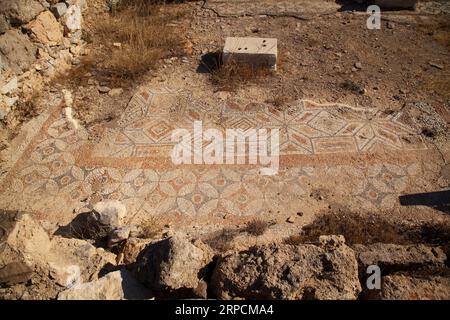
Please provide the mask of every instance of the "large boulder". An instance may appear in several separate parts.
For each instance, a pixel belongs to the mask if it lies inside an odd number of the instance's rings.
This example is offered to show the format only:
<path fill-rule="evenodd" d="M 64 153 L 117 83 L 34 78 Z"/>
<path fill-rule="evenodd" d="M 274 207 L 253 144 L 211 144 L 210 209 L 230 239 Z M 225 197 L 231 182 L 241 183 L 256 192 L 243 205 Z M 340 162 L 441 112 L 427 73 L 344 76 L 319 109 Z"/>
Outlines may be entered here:
<path fill-rule="evenodd" d="M 174 293 L 177 291 L 193 291 L 201 284 L 202 274 L 202 270 L 212 261 L 212 254 L 208 247 L 199 241 L 193 242 L 183 234 L 177 233 L 171 237 L 155 243 L 149 244 L 146 248 L 140 255 L 137 262 L 137 270 L 138 279 L 152 290 L 156 294 Z"/>
<path fill-rule="evenodd" d="M 40 224 L 29 215 L 29 214 L 17 211 L 8 211 L 0 210 L 0 249 L 2 253 L 6 253 L 6 251 L 18 253 L 23 257 L 25 261 L 33 262 L 39 260 L 49 252 L 51 246 L 49 237 Z M 9 257 L 5 254 L 0 254 L 0 265 L 4 264 Z"/>
<path fill-rule="evenodd" d="M 137 282 L 127 270 L 120 270 L 109 273 L 103 277 L 93 281 L 85 283 L 77 284 L 58 294 L 58 300 L 117 300 L 146 299 L 150 298 L 150 291 Z"/>
<path fill-rule="evenodd" d="M 63 34 L 60 25 L 54 16 L 50 11 L 45 11 L 39 14 L 37 18 L 26 25 L 25 29 L 29 30 L 36 38 L 40 42 L 45 45 L 53 46 L 61 43 L 63 38 Z"/>
<path fill-rule="evenodd" d="M 0 0 L 0 14 L 3 14 L 9 20 L 12 25 L 17 26 L 27 23 L 33 19 L 41 12 L 45 9 L 43 5 L 38 1 L 36 0 Z"/>
<path fill-rule="evenodd" d="M 129 238 L 134 238 L 143 236 L 143 231 L 141 227 L 137 225 L 128 225 L 120 227 L 119 227 L 115 229 L 108 234 L 108 238 L 107 245 L 110 249 L 111 248 L 119 244 L 121 244 Z"/>
<path fill-rule="evenodd" d="M 0 210 L 0 284 L 12 285 L 28 281 L 31 278 L 35 265 L 40 263 L 50 250 L 50 240 L 47 234 L 40 224 L 36 221 L 28 214 L 17 211 L 8 211 Z"/>
<path fill-rule="evenodd" d="M 105 268 L 112 267 L 116 264 L 116 256 L 112 253 L 96 247 L 90 243 L 84 240 L 67 238 L 56 236 L 52 238 L 50 251 L 45 260 L 46 267 L 49 271 L 51 277 L 63 287 L 67 287 L 75 283 L 89 281 L 98 278 Z M 78 273 L 80 279 L 75 279 Z"/>
<path fill-rule="evenodd" d="M 409 276 L 405 275 L 396 274 L 383 277 L 381 295 L 380 299 L 389 300 L 450 300 L 450 278 L 448 277 L 436 276 L 418 277 Z"/>
<path fill-rule="evenodd" d="M 247 251 L 230 253 L 219 259 L 211 280 L 212 289 L 217 297 L 221 299 L 243 298 L 252 299 L 356 299 L 361 289 L 358 277 L 358 266 L 353 250 L 345 245 L 343 237 L 331 236 L 321 236 L 319 245 L 309 244 L 297 245 L 277 244 L 255 247 Z"/>
<path fill-rule="evenodd" d="M 392 244 L 377 243 L 369 245 L 354 245 L 353 248 L 356 254 L 361 271 L 365 272 L 368 266 L 373 265 L 377 265 L 385 272 L 393 272 L 401 270 L 414 270 L 422 268 L 440 268 L 445 266 L 446 256 L 442 249 L 435 247 L 429 247 L 421 244 L 411 245 L 402 245 Z"/>
<path fill-rule="evenodd" d="M 3 69 L 11 69 L 14 73 L 23 72 L 29 69 L 32 64 L 36 61 L 36 56 L 37 48 L 29 39 L 26 35 L 15 29 L 10 29 L 0 36 L 0 67 Z"/>

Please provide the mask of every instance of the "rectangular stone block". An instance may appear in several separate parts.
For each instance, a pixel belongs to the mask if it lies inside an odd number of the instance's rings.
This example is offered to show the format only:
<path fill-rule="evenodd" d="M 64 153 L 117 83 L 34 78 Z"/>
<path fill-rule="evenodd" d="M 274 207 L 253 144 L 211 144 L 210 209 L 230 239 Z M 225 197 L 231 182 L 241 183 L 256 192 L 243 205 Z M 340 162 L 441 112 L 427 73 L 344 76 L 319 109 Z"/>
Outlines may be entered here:
<path fill-rule="evenodd" d="M 277 39 L 271 38 L 255 38 L 227 37 L 223 51 L 222 60 L 224 64 L 232 62 L 250 65 L 254 67 L 264 67 L 276 70 L 277 60 Z"/>

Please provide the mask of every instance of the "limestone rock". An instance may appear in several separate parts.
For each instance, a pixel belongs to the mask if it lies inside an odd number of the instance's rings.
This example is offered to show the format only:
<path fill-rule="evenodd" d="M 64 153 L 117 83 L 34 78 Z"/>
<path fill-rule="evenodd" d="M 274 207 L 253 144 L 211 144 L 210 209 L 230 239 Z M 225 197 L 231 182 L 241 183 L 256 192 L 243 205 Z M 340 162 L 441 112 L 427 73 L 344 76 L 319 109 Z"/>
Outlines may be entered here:
<path fill-rule="evenodd" d="M 198 287 L 200 279 L 199 276 L 200 272 L 212 259 L 212 253 L 199 243 L 194 244 L 184 235 L 180 233 L 176 233 L 171 237 L 149 245 L 141 254 L 138 261 L 137 271 L 139 280 L 148 286 L 154 292 L 174 291 L 180 289 L 194 289 Z"/>
<path fill-rule="evenodd" d="M 35 45 L 31 42 L 27 36 L 23 34 L 19 31 L 14 29 L 10 29 L 0 36 L 0 45 L 1 61 L 2 69 L 8 68 L 15 72 L 21 72 L 25 71 L 29 69 L 32 63 L 36 62 L 36 53 L 37 49 Z"/>
<path fill-rule="evenodd" d="M 112 89 L 108 92 L 109 97 L 110 96 L 113 97 L 121 95 L 123 93 L 123 89 L 121 88 L 114 88 Z"/>
<path fill-rule="evenodd" d="M 60 2 L 55 4 L 50 7 L 51 12 L 53 13 L 56 18 L 59 18 L 63 16 L 67 11 L 67 6 L 64 2 Z"/>
<path fill-rule="evenodd" d="M 99 86 L 98 89 L 99 92 L 102 93 L 107 93 L 111 91 L 111 89 L 109 87 L 105 86 Z"/>
<path fill-rule="evenodd" d="M 1 14 L 0 15 L 0 34 L 2 34 L 6 32 L 10 27 L 9 23 L 5 15 Z"/>
<path fill-rule="evenodd" d="M 48 252 L 50 248 L 50 240 L 47 234 L 38 222 L 36 221 L 28 214 L 16 211 L 8 211 L 0 210 L 0 251 L 0 267 L 15 261 L 8 261 L 8 255 L 3 255 L 4 251 L 7 251 L 19 253 L 23 260 L 32 263 L 41 260 Z"/>
<path fill-rule="evenodd" d="M 10 286 L 18 283 L 22 283 L 26 282 L 31 279 L 33 273 L 33 269 L 27 264 L 24 262 L 16 261 L 6 265 L 0 269 L 0 284 L 3 285 Z"/>
<path fill-rule="evenodd" d="M 53 14 L 48 11 L 44 11 L 34 20 L 25 26 L 25 28 L 31 31 L 38 41 L 45 45 L 53 46 L 61 43 L 62 41 L 63 35 L 60 29 L 60 25 L 57 21 Z"/>
<path fill-rule="evenodd" d="M 0 12 L 7 17 L 12 25 L 17 26 L 27 23 L 33 19 L 41 12 L 45 9 L 43 5 L 37 0 L 0 0 Z"/>
<path fill-rule="evenodd" d="M 123 241 L 127 240 L 130 237 L 138 237 L 142 235 L 143 233 L 142 229 L 139 226 L 135 225 L 131 225 L 127 226 L 124 226 L 117 228 L 110 232 L 108 236 L 108 247 L 112 247 Z"/>
<path fill-rule="evenodd" d="M 99 220 L 102 224 L 114 226 L 119 226 L 123 223 L 127 213 L 126 207 L 119 201 L 115 200 L 105 200 L 107 201 L 102 201 L 95 204 L 93 209 L 99 214 Z"/>
<path fill-rule="evenodd" d="M 358 277 L 358 267 L 354 252 L 340 240 L 341 239 L 332 237 L 321 237 L 321 245 L 306 244 L 297 246 L 285 244 L 278 244 L 256 247 L 247 251 L 230 253 L 219 259 L 211 281 L 212 288 L 216 296 L 221 299 L 228 299 L 237 297 L 251 299 L 356 299 L 361 289 Z"/>
<path fill-rule="evenodd" d="M 66 34 L 70 34 L 74 33 L 82 28 L 82 16 L 80 7 L 77 5 L 71 5 L 67 10 L 64 16 L 63 16 L 61 20 L 63 24 L 65 31 Z"/>
<path fill-rule="evenodd" d="M 403 275 L 395 275 L 384 276 L 382 282 L 381 299 L 390 300 L 450 300 L 450 278 L 438 276 L 431 276 L 424 278 L 414 277 Z"/>
<path fill-rule="evenodd" d="M 131 237 L 127 239 L 117 257 L 117 264 L 130 264 L 135 263 L 139 255 L 143 250 L 149 243 L 149 240 Z"/>
<path fill-rule="evenodd" d="M 57 284 L 65 288 L 69 288 L 79 283 L 81 279 L 81 274 L 80 267 L 76 265 L 60 265 L 53 263 L 49 263 L 49 274 L 52 279 L 54 279 Z"/>
<path fill-rule="evenodd" d="M 64 1 L 70 6 L 71 5 L 76 5 L 82 10 L 80 11 L 85 11 L 88 7 L 87 2 L 86 0 L 68 0 Z"/>
<path fill-rule="evenodd" d="M 418 268 L 433 267 L 443 267 L 447 258 L 445 254 L 441 248 L 428 247 L 422 244 L 412 245 L 401 245 L 393 244 L 375 243 L 377 244 L 365 245 L 354 245 L 353 248 L 356 254 L 360 268 L 364 271 L 371 265 L 377 265 L 383 270 L 391 272 L 401 270 L 414 270 Z"/>
<path fill-rule="evenodd" d="M 97 248 L 87 241 L 78 239 L 71 239 L 58 236 L 54 236 L 51 242 L 51 249 L 45 260 L 48 265 L 46 267 L 49 271 L 51 276 L 62 286 L 69 286 L 74 283 L 92 280 L 98 278 L 100 271 L 106 267 L 115 265 L 116 261 L 116 256 L 112 253 L 100 248 Z M 78 280 L 77 276 L 78 272 L 81 276 Z"/>
<path fill-rule="evenodd" d="M 10 107 L 6 100 L 7 99 L 2 99 L 0 96 L 0 120 L 2 120 L 6 118 L 7 116 L 11 111 L 11 105 Z"/>
<path fill-rule="evenodd" d="M 94 281 L 75 285 L 69 289 L 59 293 L 58 300 L 113 300 L 136 299 L 146 299 L 150 297 L 149 291 L 134 279 L 128 271 L 124 270 L 121 270 L 109 273 L 105 276 Z"/>
<path fill-rule="evenodd" d="M 12 92 L 17 89 L 18 85 L 18 82 L 17 77 L 13 77 L 13 78 L 9 80 L 6 84 L 1 87 L 0 92 L 1 94 L 6 95 Z"/>

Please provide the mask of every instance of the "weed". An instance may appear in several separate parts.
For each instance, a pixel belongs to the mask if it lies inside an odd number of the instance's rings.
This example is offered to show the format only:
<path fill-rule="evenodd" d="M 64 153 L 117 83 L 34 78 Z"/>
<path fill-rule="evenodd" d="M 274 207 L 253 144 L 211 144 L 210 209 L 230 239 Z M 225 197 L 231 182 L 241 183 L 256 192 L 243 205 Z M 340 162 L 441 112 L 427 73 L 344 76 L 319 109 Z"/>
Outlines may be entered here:
<path fill-rule="evenodd" d="M 248 222 L 247 222 L 245 226 L 242 230 L 242 231 L 246 232 L 251 235 L 255 236 L 259 236 L 265 233 L 265 231 L 273 224 L 270 222 L 258 219 L 254 219 Z"/>

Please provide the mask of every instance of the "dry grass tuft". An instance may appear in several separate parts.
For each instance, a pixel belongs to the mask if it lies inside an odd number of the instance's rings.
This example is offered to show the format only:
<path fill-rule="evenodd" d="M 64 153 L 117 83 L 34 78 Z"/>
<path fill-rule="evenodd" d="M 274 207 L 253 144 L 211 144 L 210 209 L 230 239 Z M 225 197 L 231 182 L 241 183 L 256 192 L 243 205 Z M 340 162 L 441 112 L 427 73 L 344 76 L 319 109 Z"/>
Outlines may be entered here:
<path fill-rule="evenodd" d="M 351 213 L 336 213 L 324 214 L 320 216 L 310 224 L 304 227 L 301 234 L 288 237 L 284 242 L 287 244 L 296 245 L 303 243 L 307 243 L 316 242 L 321 235 L 344 235 L 347 244 L 363 244 L 382 243 L 407 244 L 422 243 L 432 245 L 447 245 L 450 241 L 450 224 L 440 223 L 426 223 L 416 226 L 410 226 L 390 220 L 377 214 L 362 214 L 350 212 Z"/>
<path fill-rule="evenodd" d="M 408 242 L 407 237 L 403 234 L 401 226 L 389 222 L 381 216 L 373 214 L 362 215 L 358 213 L 332 213 L 319 216 L 313 223 L 304 227 L 301 234 L 296 240 L 303 242 L 314 242 L 322 235 L 344 235 L 347 244 L 363 244 L 380 242 L 385 243 L 394 243 L 403 244 Z M 291 242 L 296 239 L 290 239 Z"/>
<path fill-rule="evenodd" d="M 163 227 L 162 223 L 157 219 L 154 217 L 149 217 L 140 224 L 140 228 L 141 227 L 143 232 L 142 234 L 142 238 L 147 239 L 153 239 L 160 235 L 162 231 Z"/>
<path fill-rule="evenodd" d="M 163 57 L 181 52 L 181 46 L 182 40 L 178 32 L 169 23 L 178 18 L 177 14 L 163 9 L 153 1 L 133 0 L 125 0 L 119 5 L 107 19 L 99 20 L 95 25 L 89 38 L 94 42 L 103 43 L 103 48 L 97 51 L 94 58 L 96 62 L 100 64 L 101 68 L 108 72 L 110 76 L 127 79 L 133 79 L 154 68 Z"/>
<path fill-rule="evenodd" d="M 273 223 L 267 221 L 256 219 L 250 220 L 252 221 L 247 222 L 245 226 L 242 230 L 242 231 L 246 232 L 251 235 L 255 236 L 259 236 L 265 233 L 266 231 Z"/>
<path fill-rule="evenodd" d="M 203 241 L 213 249 L 219 252 L 224 252 L 230 249 L 231 249 L 231 243 L 238 234 L 239 234 L 240 230 L 238 229 L 230 229 L 224 228 L 224 229 L 213 233 L 205 239 Z"/>
<path fill-rule="evenodd" d="M 213 85 L 220 91 L 229 91 L 234 92 L 244 85 L 251 83 L 259 83 L 263 80 L 276 74 L 274 71 L 270 69 L 262 67 L 257 67 L 247 64 L 240 64 L 233 62 L 229 62 L 223 65 L 220 51 L 203 56 L 202 67 L 204 69 L 210 73 L 210 78 Z"/>

